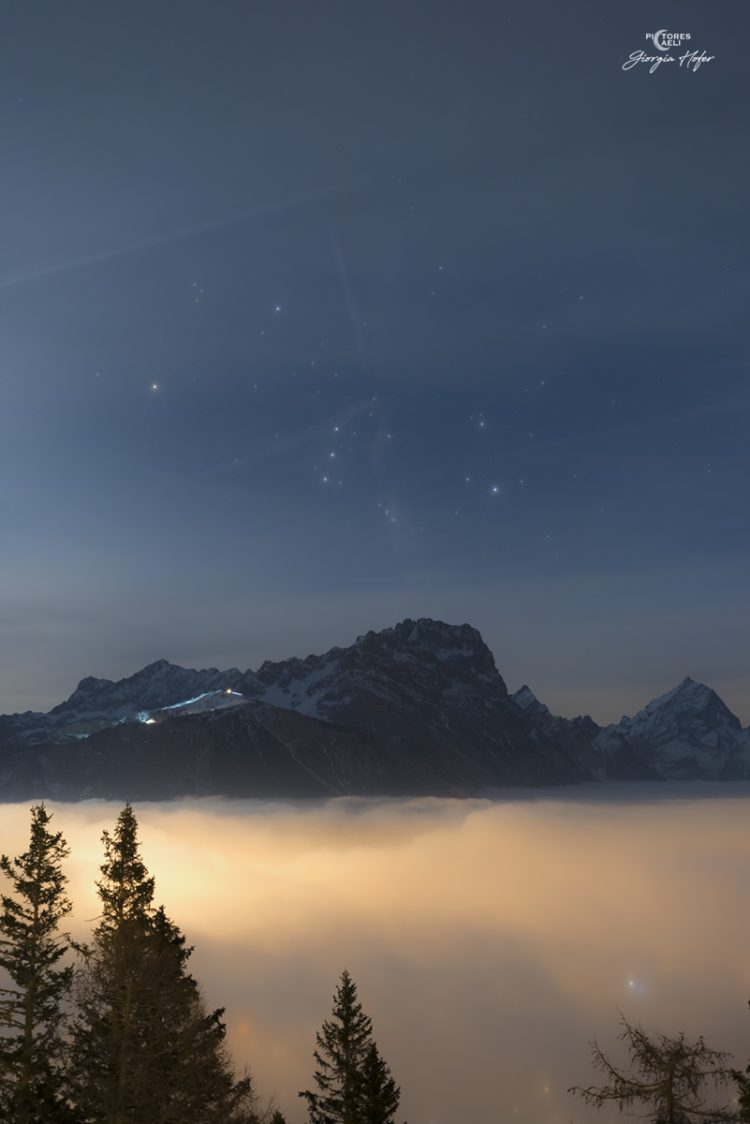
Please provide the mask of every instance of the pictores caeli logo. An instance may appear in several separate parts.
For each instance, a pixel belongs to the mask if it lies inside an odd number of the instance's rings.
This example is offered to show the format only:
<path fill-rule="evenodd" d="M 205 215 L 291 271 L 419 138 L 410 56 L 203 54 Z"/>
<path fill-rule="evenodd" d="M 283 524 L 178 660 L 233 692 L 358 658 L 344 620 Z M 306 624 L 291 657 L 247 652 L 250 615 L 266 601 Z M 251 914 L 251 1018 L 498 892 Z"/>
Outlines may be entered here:
<path fill-rule="evenodd" d="M 620 68 L 625 71 L 640 69 L 645 66 L 649 74 L 654 74 L 661 69 L 670 69 L 670 64 L 679 64 L 674 69 L 695 73 L 706 64 L 714 61 L 715 57 L 704 50 L 691 50 L 692 33 L 671 31 L 667 29 L 646 33 L 645 39 L 652 43 L 656 53 L 651 54 L 646 50 L 640 49 L 632 52 Z"/>
<path fill-rule="evenodd" d="M 666 29 L 662 29 L 658 31 L 646 34 L 645 38 L 651 41 L 656 49 L 663 52 L 666 52 L 671 49 L 680 47 L 683 42 L 691 39 L 690 33 L 682 33 L 672 32 Z"/>

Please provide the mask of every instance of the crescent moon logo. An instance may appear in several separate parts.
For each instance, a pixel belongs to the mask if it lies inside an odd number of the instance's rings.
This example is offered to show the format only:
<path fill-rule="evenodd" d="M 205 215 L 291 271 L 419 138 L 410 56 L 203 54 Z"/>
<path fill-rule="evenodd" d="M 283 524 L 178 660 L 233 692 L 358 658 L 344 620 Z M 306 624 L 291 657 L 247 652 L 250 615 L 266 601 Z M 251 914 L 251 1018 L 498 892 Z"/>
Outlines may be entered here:
<path fill-rule="evenodd" d="M 653 41 L 655 48 L 663 52 L 668 51 L 668 46 L 662 42 L 662 37 L 668 34 L 667 29 L 662 29 L 653 34 Z"/>

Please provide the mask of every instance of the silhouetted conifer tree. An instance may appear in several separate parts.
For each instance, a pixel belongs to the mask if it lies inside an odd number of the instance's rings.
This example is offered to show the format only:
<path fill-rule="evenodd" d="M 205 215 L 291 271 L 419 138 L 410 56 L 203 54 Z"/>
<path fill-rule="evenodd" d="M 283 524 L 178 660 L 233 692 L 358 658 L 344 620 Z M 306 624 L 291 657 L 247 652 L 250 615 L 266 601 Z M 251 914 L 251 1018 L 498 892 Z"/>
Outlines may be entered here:
<path fill-rule="evenodd" d="M 744 1122 L 750 1122 L 750 1065 L 748 1065 L 744 1071 L 731 1070 L 731 1075 L 736 1084 L 737 1112 L 737 1120 Z"/>
<path fill-rule="evenodd" d="M 61 965 L 61 960 L 72 946 L 68 936 L 59 932 L 59 924 L 72 908 L 65 891 L 67 879 L 62 870 L 62 862 L 70 853 L 61 832 L 50 832 L 50 814 L 43 804 L 32 807 L 29 849 L 15 859 L 0 857 L 0 868 L 10 881 L 13 892 L 0 898 L 0 966 L 9 976 L 13 986 L 0 988 L 0 1023 L 11 1032 L 0 1038 L 0 1119 L 18 1124 L 54 1124 L 71 1119 L 62 1092 L 63 1005 L 72 983 L 72 967 Z"/>
<path fill-rule="evenodd" d="M 361 1124 L 392 1124 L 400 1099 L 400 1090 L 391 1076 L 389 1068 L 380 1055 L 377 1047 L 373 1041 L 369 1047 L 362 1067 L 362 1101 Z"/>
<path fill-rule="evenodd" d="M 588 1103 L 598 1107 L 614 1102 L 621 1111 L 631 1109 L 634 1105 L 645 1106 L 639 1115 L 655 1124 L 710 1124 L 731 1119 L 732 1115 L 726 1107 L 714 1107 L 706 1104 L 707 1084 L 718 1088 L 729 1080 L 729 1072 L 724 1064 L 727 1054 L 710 1049 L 700 1037 L 695 1043 L 688 1042 L 682 1033 L 672 1038 L 662 1035 L 650 1037 L 641 1027 L 632 1025 L 623 1018 L 620 1038 L 627 1043 L 630 1072 L 624 1072 L 610 1061 L 596 1042 L 592 1043 L 593 1066 L 605 1074 L 607 1082 L 604 1086 L 574 1087 L 568 1090 L 581 1096 Z"/>
<path fill-rule="evenodd" d="M 71 1076 L 75 1102 L 85 1120 L 103 1124 L 129 1124 L 138 1103 L 137 1094 L 140 1054 L 138 1033 L 145 1015 L 143 989 L 141 981 L 153 897 L 154 883 L 140 857 L 136 818 L 128 804 L 118 818 L 113 834 L 104 831 L 105 862 L 101 867 L 102 878 L 97 884 L 102 910 L 77 988 L 78 1010 L 71 1061 Z"/>
<path fill-rule="evenodd" d="M 105 857 L 98 889 L 103 911 L 92 940 L 78 988 L 79 1006 L 71 1064 L 74 1099 L 86 1124 L 250 1124 L 256 1120 L 250 1078 L 236 1081 L 224 1043 L 225 1033 L 221 1010 L 206 1014 L 196 982 L 185 967 L 191 952 L 178 928 L 153 903 L 154 883 L 140 857 L 136 819 L 129 804 L 119 816 L 113 835 L 104 832 Z"/>
<path fill-rule="evenodd" d="M 750 1122 L 750 1065 L 743 1071 L 732 1070 L 732 1076 L 735 1081 L 737 1088 L 737 1121 Z"/>
<path fill-rule="evenodd" d="M 391 1124 L 399 1103 L 400 1093 L 373 1041 L 371 1020 L 364 1012 L 357 998 L 357 989 L 348 971 L 344 971 L 336 991 L 331 1019 L 324 1021 L 321 1031 L 317 1033 L 314 1056 L 317 1066 L 314 1076 L 318 1091 L 302 1091 L 299 1095 L 307 1100 L 310 1124 Z"/>
<path fill-rule="evenodd" d="M 185 938 L 160 907 L 153 918 L 143 969 L 143 985 L 150 1009 L 143 1031 L 141 1047 L 144 1058 L 138 1077 L 143 1090 L 142 1103 L 149 1105 L 149 1120 L 159 1124 L 250 1124 L 256 1120 L 254 1096 L 250 1079 L 236 1080 L 224 1040 L 226 1031 L 221 1008 L 207 1014 L 196 982 L 186 968 L 192 950 L 185 945 Z"/>

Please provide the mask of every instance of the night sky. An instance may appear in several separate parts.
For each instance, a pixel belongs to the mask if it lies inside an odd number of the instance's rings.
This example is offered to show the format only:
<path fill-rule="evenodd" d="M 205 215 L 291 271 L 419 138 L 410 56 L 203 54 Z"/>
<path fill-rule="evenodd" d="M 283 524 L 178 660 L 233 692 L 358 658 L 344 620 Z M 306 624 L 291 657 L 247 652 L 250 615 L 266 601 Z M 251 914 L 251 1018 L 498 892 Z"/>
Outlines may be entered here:
<path fill-rule="evenodd" d="M 511 690 L 526 682 L 556 711 L 613 721 L 689 675 L 713 685 L 745 722 L 750 721 L 748 523 L 750 294 L 748 259 L 750 14 L 741 0 L 628 4 L 421 0 L 101 4 L 37 1 L 4 5 L 0 19 L 1 241 L 0 711 L 50 707 L 87 674 L 118 678 L 161 656 L 191 666 L 242 666 L 349 643 L 360 633 L 423 614 L 480 628 Z M 717 57 L 699 69 L 621 67 L 660 27 L 692 34 L 691 45 Z"/>

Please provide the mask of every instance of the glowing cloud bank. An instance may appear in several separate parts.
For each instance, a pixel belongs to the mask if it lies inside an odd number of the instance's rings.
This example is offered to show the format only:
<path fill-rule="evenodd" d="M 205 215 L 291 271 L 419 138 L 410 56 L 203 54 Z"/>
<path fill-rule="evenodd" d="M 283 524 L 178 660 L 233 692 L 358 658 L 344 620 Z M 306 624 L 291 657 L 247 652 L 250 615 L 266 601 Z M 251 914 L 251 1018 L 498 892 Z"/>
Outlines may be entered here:
<path fill-rule="evenodd" d="M 546 1124 L 598 1119 L 564 1092 L 569 1085 L 590 1080 L 588 1041 L 593 1037 L 616 1049 L 618 1010 L 656 1030 L 704 1034 L 710 1045 L 734 1051 L 744 1064 L 750 1041 L 750 961 L 747 956 L 750 786 L 730 797 L 725 788 L 693 785 L 646 796 L 637 786 L 589 795 L 588 790 L 501 802 L 428 800 L 397 802 L 337 801 L 315 805 L 267 805 L 214 801 L 138 806 L 145 860 L 157 879 L 157 896 L 197 948 L 192 963 L 210 1004 L 226 1006 L 232 1047 L 239 1064 L 250 1064 L 262 1093 L 275 1093 L 291 1124 L 305 1116 L 295 1093 L 310 1084 L 314 1032 L 328 1012 L 336 978 L 345 966 L 353 973 L 380 1045 L 404 1091 L 400 1116 L 414 1124 L 472 1124 L 511 1119 Z M 69 867 L 77 933 L 85 932 L 98 911 L 93 884 L 101 857 L 99 835 L 114 822 L 118 805 L 51 805 L 73 851 Z M 27 806 L 4 806 L 1 848 L 8 854 L 23 847 L 28 827 Z"/>

